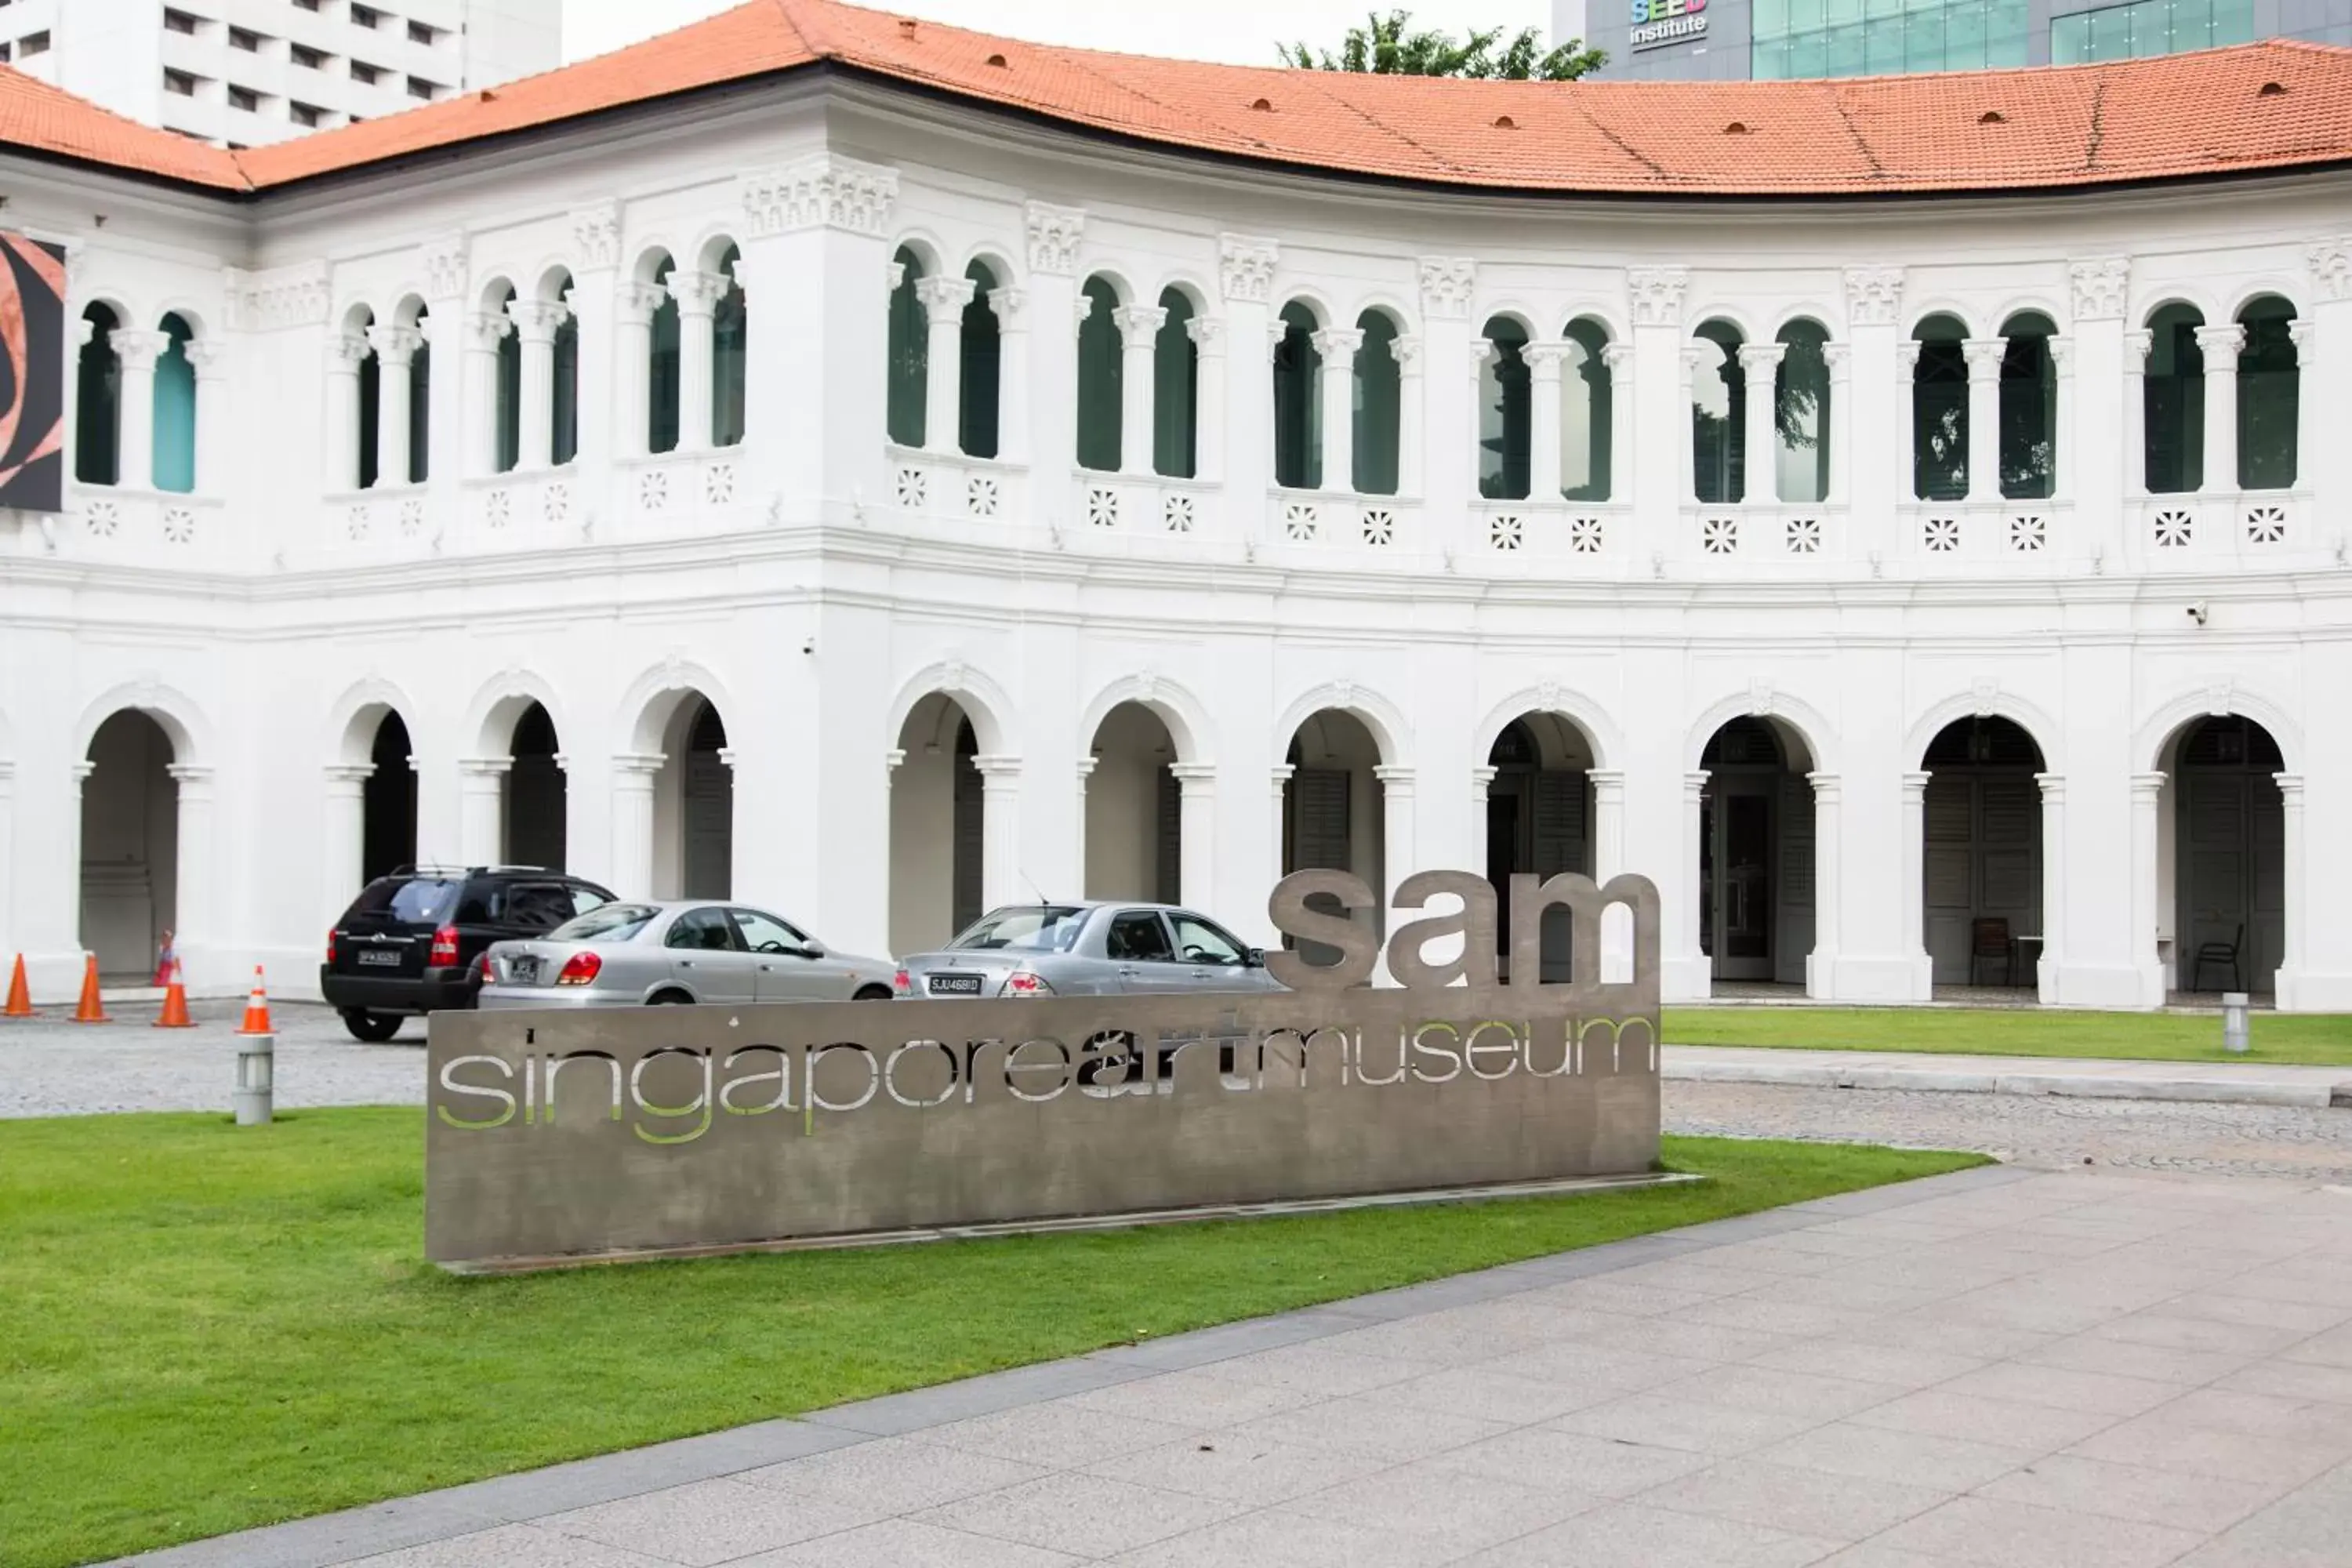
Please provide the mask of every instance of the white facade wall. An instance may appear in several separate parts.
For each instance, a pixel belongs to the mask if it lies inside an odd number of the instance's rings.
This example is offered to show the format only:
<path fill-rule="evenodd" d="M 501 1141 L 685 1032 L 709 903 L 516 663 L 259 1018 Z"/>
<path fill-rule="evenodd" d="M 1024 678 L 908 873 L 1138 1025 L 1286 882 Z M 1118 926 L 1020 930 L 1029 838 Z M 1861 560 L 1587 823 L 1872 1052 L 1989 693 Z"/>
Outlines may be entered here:
<path fill-rule="evenodd" d="M 775 905 L 843 949 L 874 952 L 946 917 L 892 906 L 940 892 L 943 760 L 904 753 L 903 721 L 932 692 L 963 704 L 985 784 L 984 900 L 1077 895 L 1087 869 L 1081 763 L 1114 705 L 1142 700 L 1166 721 L 1184 784 L 1184 896 L 1256 941 L 1280 863 L 1280 784 L 1293 734 L 1318 709 L 1352 712 L 1379 744 L 1384 874 L 1485 863 L 1486 754 L 1505 724 L 1531 710 L 1572 718 L 1593 753 L 1593 869 L 1646 873 L 1666 892 L 1669 995 L 1706 994 L 1696 908 L 1699 759 L 1718 725 L 1758 713 L 1802 736 L 1818 823 L 1811 994 L 1856 1001 L 1924 1000 L 1917 779 L 1927 742 L 1952 719 L 1999 714 L 2026 728 L 2044 757 L 2044 1001 L 2151 1006 L 2174 978 L 2168 742 L 2203 714 L 2249 715 L 2278 741 L 2287 798 L 2285 1008 L 2352 1008 L 2352 917 L 2316 893 L 2352 871 L 2352 743 L 2332 711 L 2352 678 L 2343 519 L 2352 479 L 2329 430 L 2352 405 L 2352 184 L 2335 174 L 2040 200 L 1809 204 L 1522 202 L 1339 184 L 1139 154 L 845 88 L 789 87 L 615 138 L 552 141 L 237 207 L 26 165 L 11 184 L 11 221 L 71 246 L 69 311 L 103 300 L 142 328 L 179 310 L 210 354 L 194 497 L 73 485 L 66 517 L 0 522 L 0 952 L 22 950 L 52 994 L 79 973 L 79 778 L 98 724 L 127 706 L 158 718 L 179 768 L 178 931 L 192 982 L 220 986 L 258 960 L 299 991 L 356 878 L 356 782 L 385 706 L 413 736 L 423 858 L 494 859 L 499 764 L 523 705 L 546 705 L 567 771 L 570 868 L 641 893 L 657 859 L 645 781 L 688 691 L 719 709 L 734 772 L 734 895 Z M 2174 298 L 2221 322 L 2259 292 L 2284 295 L 2304 321 L 2305 459 L 2293 491 L 2150 499 L 2137 493 L 2126 335 Z M 1928 311 L 1956 311 L 1979 337 L 2030 307 L 2066 340 L 2057 498 L 2033 502 L 1912 500 L 1901 342 Z M 1755 343 L 1805 314 L 1845 351 L 1832 500 L 1704 508 L 1692 500 L 1684 349 L 1702 319 L 1727 317 Z M 1623 354 L 1617 492 L 1607 504 L 1477 500 L 1472 395 L 1476 333 L 1507 311 L 1553 341 L 1572 315 L 1599 317 Z M 1273 488 L 1267 321 L 1294 298 L 1339 326 L 1381 305 L 1415 339 L 1400 496 Z M 1210 321 L 1200 479 L 1075 470 L 1075 299 L 1096 271 L 1135 304 L 1181 286 Z M 903 244 L 952 277 L 980 256 L 1007 282 L 1003 458 L 891 449 L 883 435 L 888 263 Z M 750 305 L 749 437 L 740 448 L 635 456 L 643 391 L 614 345 L 648 253 L 702 258 L 733 241 Z M 581 324 L 582 452 L 564 468 L 489 474 L 484 301 L 562 270 Z M 421 301 L 434 359 L 431 479 L 354 493 L 331 461 L 330 348 L 357 310 L 404 322 Z M 2156 512 L 2193 510 L 2194 546 L 2158 547 Z M 2284 531 L 2256 542 L 2248 517 L 2274 506 Z M 1951 521 L 1961 548 L 1930 550 L 1929 525 Z M 2023 515 L 2041 518 L 2041 549 L 2014 547 Z"/>

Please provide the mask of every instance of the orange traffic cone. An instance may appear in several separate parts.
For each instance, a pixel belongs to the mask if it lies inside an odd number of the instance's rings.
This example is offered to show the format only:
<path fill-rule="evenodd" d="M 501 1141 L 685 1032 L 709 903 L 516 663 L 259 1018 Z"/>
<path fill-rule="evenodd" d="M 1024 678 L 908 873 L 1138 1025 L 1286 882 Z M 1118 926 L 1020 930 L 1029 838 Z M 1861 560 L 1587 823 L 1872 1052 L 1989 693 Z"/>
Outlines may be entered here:
<path fill-rule="evenodd" d="M 20 952 L 15 959 L 14 969 L 5 1007 L 0 1009 L 0 1016 L 26 1017 L 37 1016 L 30 1002 L 26 966 L 23 956 Z"/>
<path fill-rule="evenodd" d="M 94 953 L 86 953 L 86 968 L 79 1002 L 72 1021 L 79 1023 L 107 1023 L 111 1021 L 104 1012 L 100 997 L 98 962 Z"/>
<path fill-rule="evenodd" d="M 190 1028 L 195 1026 L 188 1012 L 182 965 L 174 959 L 161 1013 L 152 1026 L 166 1028 Z"/>
<path fill-rule="evenodd" d="M 241 1025 L 236 1033 L 241 1036 L 275 1035 L 275 1029 L 270 1018 L 263 975 L 263 966 L 257 963 L 255 968 L 254 982 Z"/>

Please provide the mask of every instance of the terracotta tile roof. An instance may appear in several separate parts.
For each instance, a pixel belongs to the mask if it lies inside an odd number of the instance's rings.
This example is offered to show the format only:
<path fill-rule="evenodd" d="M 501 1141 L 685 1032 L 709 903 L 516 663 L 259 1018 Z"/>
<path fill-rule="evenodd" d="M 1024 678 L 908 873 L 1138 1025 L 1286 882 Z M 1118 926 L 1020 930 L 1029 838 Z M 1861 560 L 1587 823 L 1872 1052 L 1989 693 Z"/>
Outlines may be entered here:
<path fill-rule="evenodd" d="M 2054 188 L 2352 161 L 2352 50 L 2280 41 L 2098 66 L 1822 81 L 1510 83 L 1360 76 L 1161 59 L 1024 43 L 824 0 L 756 0 L 609 56 L 394 116 L 244 153 L 226 153 L 121 120 L 13 71 L 0 70 L 0 142 L 215 188 L 256 191 L 516 132 L 819 62 L 1135 140 L 1263 163 L 1454 186 L 1586 194 L 1817 195 Z"/>

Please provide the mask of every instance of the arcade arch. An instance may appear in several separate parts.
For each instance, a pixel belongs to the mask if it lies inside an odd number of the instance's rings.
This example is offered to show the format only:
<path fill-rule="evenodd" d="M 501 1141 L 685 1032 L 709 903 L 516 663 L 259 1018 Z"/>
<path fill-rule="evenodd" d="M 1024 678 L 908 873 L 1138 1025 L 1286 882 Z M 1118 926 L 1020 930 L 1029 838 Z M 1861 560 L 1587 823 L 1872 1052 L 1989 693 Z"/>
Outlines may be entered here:
<path fill-rule="evenodd" d="M 2168 989 L 2195 993 L 2241 989 L 2261 996 L 2274 994 L 2278 972 L 2290 964 L 2294 846 L 2289 846 L 2285 786 L 2300 783 L 2287 772 L 2279 742 L 2270 730 L 2253 718 L 2232 714 L 2192 719 L 2175 730 L 2159 751 L 2154 849 L 2158 954 Z"/>
<path fill-rule="evenodd" d="M 1818 860 L 1811 749 L 1797 728 L 1778 718 L 1743 714 L 1720 725 L 1706 742 L 1698 766 L 1707 776 L 1699 799 L 1699 946 L 1714 980 L 1803 984 L 1808 981 L 1806 961 L 1815 946 L 1815 902 Z"/>
<path fill-rule="evenodd" d="M 1307 714 L 1289 737 L 1282 775 L 1281 871 L 1286 875 L 1300 869 L 1335 869 L 1352 873 L 1376 893 L 1375 909 L 1354 910 L 1353 919 L 1378 935 L 1385 932 L 1388 862 L 1386 841 L 1390 805 L 1381 770 L 1386 763 L 1378 737 L 1356 712 L 1326 707 Z M 1315 962 L 1332 962 L 1332 954 L 1317 953 Z"/>
<path fill-rule="evenodd" d="M 988 805 L 974 722 L 958 699 L 934 690 L 915 702 L 900 727 L 894 755 L 889 804 L 889 942 L 894 954 L 938 950 L 984 913 Z"/>
<path fill-rule="evenodd" d="M 1493 742 L 1477 776 L 1483 780 L 1486 874 L 1496 895 L 1496 961 L 1498 976 L 1508 981 L 1512 940 L 1509 886 L 1514 874 L 1595 876 L 1594 789 L 1590 776 L 1599 755 L 1594 740 L 1565 714 L 1539 710 L 1524 713 L 1507 722 Z M 1571 919 L 1564 907 L 1547 910 L 1542 921 L 1541 980 L 1564 984 L 1571 978 Z"/>
<path fill-rule="evenodd" d="M 1953 720 L 1928 742 L 1921 760 L 1922 934 L 1934 985 L 1974 985 L 2035 986 L 2048 926 L 2044 900 L 2044 815 L 2041 778 L 2047 762 L 2032 734 L 2010 718 L 1986 714 Z"/>
<path fill-rule="evenodd" d="M 1165 720 L 1140 701 L 1117 703 L 1103 718 L 1090 739 L 1089 754 L 1081 763 L 1084 797 L 1084 896 L 1089 899 L 1130 900 L 1175 903 L 1183 901 L 1183 809 L 1176 742 Z"/>
<path fill-rule="evenodd" d="M 87 747 L 80 793 L 80 842 L 79 869 L 79 943 L 96 956 L 100 974 L 112 981 L 145 983 L 154 972 L 159 945 L 179 924 L 182 826 L 178 770 L 186 761 L 178 740 L 153 713 L 127 707 L 110 713 L 96 729 Z"/>

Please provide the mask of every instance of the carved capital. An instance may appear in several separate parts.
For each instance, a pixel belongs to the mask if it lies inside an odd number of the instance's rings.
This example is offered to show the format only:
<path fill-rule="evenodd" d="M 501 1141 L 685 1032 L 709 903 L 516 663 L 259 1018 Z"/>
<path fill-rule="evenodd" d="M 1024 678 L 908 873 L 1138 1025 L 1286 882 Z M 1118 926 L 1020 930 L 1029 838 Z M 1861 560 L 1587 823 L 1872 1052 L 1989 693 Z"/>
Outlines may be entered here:
<path fill-rule="evenodd" d="M 1402 374 L 1409 375 L 1419 374 L 1425 342 L 1419 333 L 1399 333 L 1389 342 L 1389 353 L 1400 367 Z"/>
<path fill-rule="evenodd" d="M 1185 329 L 1188 336 L 1194 344 L 1200 356 L 1203 358 L 1217 357 L 1222 358 L 1225 351 L 1225 321 L 1221 318 L 1196 316 L 1187 321 Z"/>
<path fill-rule="evenodd" d="M 1219 261 L 1221 289 L 1224 298 L 1232 300 L 1265 302 L 1269 298 L 1279 249 L 1275 240 L 1226 233 L 1219 235 Z"/>
<path fill-rule="evenodd" d="M 424 334 L 415 328 L 394 325 L 375 325 L 367 329 L 367 339 L 383 365 L 405 367 L 411 364 L 417 351 L 425 345 Z"/>
<path fill-rule="evenodd" d="M 330 374 L 355 374 L 360 365 L 371 351 L 367 338 L 359 333 L 339 333 L 331 336 L 325 345 L 326 366 Z"/>
<path fill-rule="evenodd" d="M 1643 267 L 1628 268 L 1626 275 L 1633 321 L 1636 326 L 1680 326 L 1688 278 L 1687 268 L 1677 267 Z"/>
<path fill-rule="evenodd" d="M 2209 374 L 2216 371 L 2231 372 L 2235 370 L 2239 354 L 2244 341 L 2243 326 L 2234 323 L 2200 327 L 2195 330 L 2195 337 Z"/>
<path fill-rule="evenodd" d="M 1351 365 L 1362 344 L 1364 334 L 1360 329 L 1330 328 L 1310 333 L 1310 341 L 1328 369 Z"/>
<path fill-rule="evenodd" d="M 738 187 L 751 237 L 762 237 L 815 227 L 830 227 L 877 237 L 885 237 L 898 187 L 896 170 L 822 153 L 773 171 L 744 176 Z"/>
<path fill-rule="evenodd" d="M 1896 343 L 1896 357 L 1898 367 L 1907 377 L 1915 374 L 1924 344 L 1917 339 L 1902 339 Z"/>
<path fill-rule="evenodd" d="M 2007 339 L 1999 337 L 1965 339 L 1961 346 L 1970 382 L 1998 381 L 2007 350 Z"/>
<path fill-rule="evenodd" d="M 1528 365 L 1533 381 L 1542 383 L 1559 381 L 1570 344 L 1545 342 L 1524 345 L 1520 352 L 1523 362 Z"/>
<path fill-rule="evenodd" d="M 2323 298 L 2332 300 L 2352 300 L 2352 236 L 2332 237 L 2312 243 L 2305 251 L 2306 263 Z"/>
<path fill-rule="evenodd" d="M 1742 344 L 1737 351 L 1738 362 L 1745 370 L 1748 382 L 1770 384 L 1787 352 L 1787 345 L 1779 342 L 1762 343 Z"/>
<path fill-rule="evenodd" d="M 1168 311 L 1162 307 L 1130 305 L 1116 308 L 1111 314 L 1113 322 L 1119 333 L 1124 346 L 1129 349 L 1146 348 L 1154 345 L 1157 334 L 1166 322 Z"/>
<path fill-rule="evenodd" d="M 434 237 L 424 243 L 421 253 L 426 279 L 427 299 L 441 302 L 462 297 L 468 280 L 468 253 L 467 237 L 461 233 Z"/>
<path fill-rule="evenodd" d="M 2126 258 L 2102 258 L 2071 262 L 2069 270 L 2073 299 L 2073 315 L 2076 321 L 2121 319 L 2125 314 L 2128 291 L 2129 264 Z"/>
<path fill-rule="evenodd" d="M 617 317 L 624 324 L 641 325 L 648 323 L 667 296 L 662 286 L 627 282 L 615 290 L 614 302 Z"/>
<path fill-rule="evenodd" d="M 559 300 L 530 300 L 517 299 L 509 301 L 506 310 L 524 344 L 551 343 L 562 325 L 572 314 L 568 305 Z"/>
<path fill-rule="evenodd" d="M 232 272 L 232 291 L 239 324 L 247 330 L 268 331 L 324 324 L 330 309 L 330 286 L 327 266 L 321 262 L 270 269 L 260 273 Z"/>
<path fill-rule="evenodd" d="M 1610 374 L 1612 386 L 1618 385 L 1630 379 L 1633 360 L 1633 349 L 1630 343 L 1613 342 L 1605 345 L 1601 353 L 1602 361 Z"/>
<path fill-rule="evenodd" d="M 1074 273 L 1086 224 L 1085 211 L 1033 201 L 1025 204 L 1024 211 L 1030 268 L 1034 272 L 1066 277 Z"/>
<path fill-rule="evenodd" d="M 1895 325 L 1900 307 L 1905 277 L 1901 268 L 1880 266 L 1847 268 L 1843 276 L 1849 326 Z"/>
<path fill-rule="evenodd" d="M 974 298 L 976 284 L 969 278 L 930 277 L 918 279 L 915 286 L 916 297 L 924 308 L 927 321 L 933 326 L 960 323 L 964 310 Z"/>
<path fill-rule="evenodd" d="M 513 329 L 513 321 L 503 314 L 492 312 L 476 312 L 466 318 L 466 341 L 468 347 L 484 352 L 495 352 L 499 344 Z M 657 298 L 652 306 L 648 306 L 648 314 L 659 302 Z"/>
<path fill-rule="evenodd" d="M 673 273 L 667 284 L 669 295 L 677 300 L 681 316 L 706 317 L 711 316 L 732 285 L 732 279 L 724 274 L 686 271 Z"/>
<path fill-rule="evenodd" d="M 1457 320 L 1466 317 L 1476 283 L 1476 263 L 1473 258 L 1425 256 L 1418 258 L 1419 283 L 1424 316 L 1429 319 Z"/>
<path fill-rule="evenodd" d="M 1027 290 L 1021 286 L 1008 285 L 991 289 L 986 296 L 988 307 L 997 319 L 1000 331 L 1019 330 L 1027 302 Z"/>
<path fill-rule="evenodd" d="M 617 204 L 608 203 L 576 212 L 572 216 L 575 271 L 607 271 L 618 267 L 622 231 Z"/>
<path fill-rule="evenodd" d="M 226 342 L 215 338 L 192 340 L 184 345 L 184 352 L 200 380 L 216 379 L 226 374 L 228 358 Z"/>

